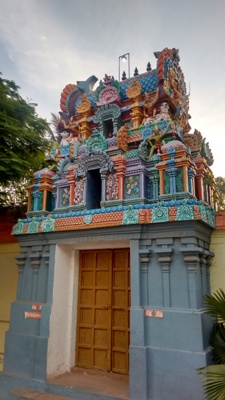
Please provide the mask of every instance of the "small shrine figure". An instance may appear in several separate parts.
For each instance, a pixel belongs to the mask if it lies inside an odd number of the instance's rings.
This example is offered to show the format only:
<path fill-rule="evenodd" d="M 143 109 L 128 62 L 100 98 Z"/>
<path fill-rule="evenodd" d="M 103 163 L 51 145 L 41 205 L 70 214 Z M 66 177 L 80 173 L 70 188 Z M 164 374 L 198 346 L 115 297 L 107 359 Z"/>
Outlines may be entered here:
<path fill-rule="evenodd" d="M 169 110 L 169 104 L 167 102 L 163 102 L 160 106 L 160 111 L 158 115 L 157 113 L 156 119 L 159 121 L 167 120 L 170 119 Z"/>
<path fill-rule="evenodd" d="M 70 135 L 70 133 L 66 131 L 61 132 L 60 134 L 62 138 L 60 144 L 60 146 L 67 146 L 68 144 L 68 139 Z"/>

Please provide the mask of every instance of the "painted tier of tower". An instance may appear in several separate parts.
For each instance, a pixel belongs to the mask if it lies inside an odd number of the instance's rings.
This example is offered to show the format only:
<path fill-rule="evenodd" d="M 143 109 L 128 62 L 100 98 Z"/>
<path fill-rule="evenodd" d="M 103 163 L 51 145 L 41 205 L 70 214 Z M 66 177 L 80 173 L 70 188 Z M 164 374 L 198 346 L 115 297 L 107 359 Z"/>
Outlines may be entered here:
<path fill-rule="evenodd" d="M 178 49 L 165 49 L 155 54 L 157 61 L 157 69 L 151 69 L 149 62 L 145 73 L 139 74 L 135 69 L 135 76 L 120 82 L 108 75 L 97 85 L 97 77 L 91 76 L 87 81 L 67 85 L 62 92 L 60 102 L 61 109 L 58 127 L 61 137 L 61 143 L 55 143 L 48 158 L 49 167 L 35 173 L 33 183 L 29 190 L 27 219 L 19 220 L 14 229 L 14 234 L 86 229 L 131 224 L 143 224 L 172 221 L 200 219 L 213 226 L 216 193 L 213 176 L 210 167 L 214 161 L 209 146 L 199 131 L 190 132 L 189 95 L 187 91 L 183 73 L 180 67 Z M 93 90 L 95 83 L 97 87 Z"/>

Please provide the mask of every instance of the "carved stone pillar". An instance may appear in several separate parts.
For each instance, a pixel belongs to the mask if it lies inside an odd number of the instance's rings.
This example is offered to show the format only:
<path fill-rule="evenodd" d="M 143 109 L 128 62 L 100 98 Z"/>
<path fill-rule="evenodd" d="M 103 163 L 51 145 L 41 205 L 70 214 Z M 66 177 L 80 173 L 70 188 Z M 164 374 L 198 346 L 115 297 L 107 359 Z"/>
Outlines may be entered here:
<path fill-rule="evenodd" d="M 120 155 L 117 156 L 113 158 L 114 164 L 114 169 L 115 169 L 118 181 L 118 200 L 123 200 L 124 198 L 124 179 L 126 168 L 126 159 L 124 156 Z"/>
<path fill-rule="evenodd" d="M 163 296 L 163 306 L 166 307 L 171 307 L 170 283 L 170 265 L 172 257 L 173 249 L 168 247 L 169 246 L 162 246 L 161 248 L 157 248 L 155 251 L 158 255 L 158 259 L 162 269 L 162 276 Z"/>
<path fill-rule="evenodd" d="M 187 249 L 189 248 L 184 249 L 182 247 L 180 250 L 183 254 L 185 263 L 187 267 L 188 277 L 188 287 L 189 303 L 189 307 L 193 309 L 197 309 L 202 307 L 202 285 L 200 271 L 200 258 L 203 252 L 203 249 L 198 247 L 194 248 Z"/>
<path fill-rule="evenodd" d="M 104 201 L 105 203 L 106 197 L 106 177 L 107 171 L 103 170 L 100 170 L 101 180 L 101 201 Z"/>
<path fill-rule="evenodd" d="M 191 169 L 189 169 L 188 172 L 188 189 L 191 194 L 195 195 L 195 188 L 194 181 L 195 171 Z"/>
<path fill-rule="evenodd" d="M 188 192 L 188 170 L 187 165 L 184 165 L 183 168 L 183 190 L 184 192 Z"/>
<path fill-rule="evenodd" d="M 16 261 L 17 259 L 18 273 L 18 279 L 17 294 L 17 298 L 19 301 L 22 297 L 21 298 L 22 292 L 22 283 L 23 273 L 27 257 L 27 255 L 25 254 L 21 254 L 15 257 Z"/>
<path fill-rule="evenodd" d="M 157 169 L 153 170 L 155 171 L 151 171 L 151 176 L 150 174 L 149 178 L 152 183 L 153 191 L 153 199 L 158 200 L 159 186 L 159 174 Z"/>
<path fill-rule="evenodd" d="M 197 193 L 196 193 L 198 200 L 204 200 L 203 180 L 205 172 L 205 164 L 206 162 L 202 159 L 195 159 L 195 163 L 197 167 L 196 176 L 196 187 Z"/>
<path fill-rule="evenodd" d="M 77 109 L 77 113 L 82 117 L 80 118 L 78 126 L 80 135 L 83 139 L 87 140 L 91 133 L 90 122 L 89 124 L 88 119 L 91 114 L 91 107 L 92 109 L 91 103 L 85 94 L 81 96 L 81 102 L 78 104 Z"/>
<path fill-rule="evenodd" d="M 39 207 L 39 199 L 41 196 L 41 192 L 37 190 L 36 191 L 32 193 L 32 195 L 34 199 L 34 204 L 33 211 L 38 211 Z"/>
<path fill-rule="evenodd" d="M 84 176 L 83 179 L 84 185 L 83 192 L 83 196 L 84 206 L 86 206 L 87 202 L 87 176 Z"/>
<path fill-rule="evenodd" d="M 70 168 L 68 169 L 69 175 L 67 176 L 66 177 L 70 186 L 70 206 L 74 205 L 75 186 L 75 181 L 76 183 L 74 172 L 74 168 Z"/>
<path fill-rule="evenodd" d="M 45 280 L 44 282 L 45 286 L 44 288 L 38 288 L 38 295 L 41 297 L 38 300 L 46 302 L 47 301 L 48 289 L 48 281 L 49 267 L 49 263 L 50 257 L 49 248 L 42 253 L 43 266 L 44 265 L 46 269 L 46 273 Z M 43 287 L 43 284 L 42 285 Z M 43 290 L 40 290 L 41 289 Z"/>
<path fill-rule="evenodd" d="M 178 172 L 178 168 L 177 168 L 173 166 L 172 166 L 167 170 L 166 171 L 166 172 L 168 175 L 170 179 L 170 194 L 172 194 L 176 193 L 176 176 Z M 170 160 L 167 162 L 171 161 L 173 160 Z"/>
<path fill-rule="evenodd" d="M 162 169 L 159 170 L 160 182 L 160 195 L 163 195 L 164 193 L 164 170 Z"/>
<path fill-rule="evenodd" d="M 31 253 L 28 257 L 29 257 L 31 261 L 31 265 L 33 269 L 33 273 L 32 288 L 32 298 L 33 299 L 30 299 L 35 301 L 37 297 L 37 289 L 38 273 L 40 265 L 41 255 L 40 253 L 36 252 L 35 253 Z"/>
<path fill-rule="evenodd" d="M 142 110 L 140 106 L 141 96 L 142 89 L 141 84 L 133 79 L 131 84 L 126 91 L 126 93 L 129 99 L 132 99 L 133 103 L 131 106 L 131 111 L 132 109 L 131 115 L 133 123 L 133 129 L 137 129 L 141 124 L 143 119 L 143 114 Z"/>
<path fill-rule="evenodd" d="M 144 183 L 144 167 L 140 172 L 139 179 L 139 183 L 140 197 L 143 198 L 144 198 L 144 190 L 145 186 Z"/>
<path fill-rule="evenodd" d="M 136 102 L 132 105 L 131 106 L 132 111 L 131 115 L 133 123 L 133 128 L 134 130 L 138 128 L 141 124 L 143 119 L 143 113 L 140 106 L 138 102 Z"/>
<path fill-rule="evenodd" d="M 91 130 L 90 125 L 87 118 L 83 118 L 79 120 L 79 131 L 80 135 L 83 139 L 87 140 L 91 134 Z"/>
<path fill-rule="evenodd" d="M 139 250 L 140 261 L 141 277 L 141 289 L 142 287 L 141 294 L 141 299 L 140 299 L 142 307 L 144 304 L 144 306 L 148 304 L 148 267 L 151 256 L 152 256 L 151 251 L 152 250 L 146 249 L 142 249 L 144 250 Z"/>

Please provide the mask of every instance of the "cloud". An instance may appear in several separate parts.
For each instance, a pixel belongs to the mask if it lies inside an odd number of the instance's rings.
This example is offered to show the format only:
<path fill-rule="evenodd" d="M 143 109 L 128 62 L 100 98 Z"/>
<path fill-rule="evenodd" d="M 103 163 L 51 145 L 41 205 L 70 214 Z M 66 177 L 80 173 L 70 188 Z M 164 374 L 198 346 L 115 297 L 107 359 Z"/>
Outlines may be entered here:
<path fill-rule="evenodd" d="M 38 89 L 49 87 L 54 88 L 61 88 L 61 83 L 60 75 L 63 75 L 63 71 L 66 70 L 69 76 L 73 76 L 74 72 L 74 67 L 83 68 L 81 57 L 79 54 L 79 49 L 74 46 L 71 53 L 71 44 L 68 40 L 67 34 L 60 30 L 56 19 L 51 19 L 51 15 L 41 12 L 41 2 L 21 0 L 19 2 L 7 0 L 0 15 L 0 29 L 1 37 L 4 42 L 9 58 L 13 60 L 19 73 L 23 78 L 26 83 Z M 62 72 L 59 75 L 58 69 Z"/>
<path fill-rule="evenodd" d="M 81 0 L 12 0 L 1 0 L 0 23 L 0 44 L 5 64 L 2 72 L 8 71 L 7 66 L 11 68 L 13 74 L 12 78 L 21 86 L 25 94 L 39 104 L 39 113 L 45 117 L 50 116 L 51 111 L 55 112 L 59 110 L 60 93 L 67 84 L 83 80 L 94 73 L 101 80 L 106 72 L 118 79 L 118 57 L 123 54 L 129 52 L 131 61 L 131 75 L 136 66 L 140 73 L 145 71 L 148 60 L 155 68 L 156 62 L 152 52 L 168 47 L 180 48 L 181 65 L 187 84 L 191 83 L 190 111 L 192 118 L 190 122 L 193 128 L 199 129 L 215 147 L 215 133 L 223 132 L 223 112 L 225 105 L 223 90 L 225 78 L 223 44 L 225 29 L 223 18 L 225 10 L 225 3 L 221 0 L 191 0 L 187 1 L 169 0 L 140 0 L 138 4 L 133 0 Z"/>

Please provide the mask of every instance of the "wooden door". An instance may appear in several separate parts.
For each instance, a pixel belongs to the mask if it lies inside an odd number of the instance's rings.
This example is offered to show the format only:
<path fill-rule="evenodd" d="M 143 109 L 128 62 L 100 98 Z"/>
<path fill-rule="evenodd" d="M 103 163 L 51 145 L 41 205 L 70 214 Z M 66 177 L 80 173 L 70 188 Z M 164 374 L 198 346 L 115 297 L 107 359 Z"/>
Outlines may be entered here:
<path fill-rule="evenodd" d="M 130 334 L 129 327 L 130 292 L 129 273 L 129 249 L 120 249 L 116 250 L 80 251 L 80 258 L 79 293 L 77 339 L 76 351 L 76 365 L 80 367 L 98 369 L 106 371 L 111 371 L 124 374 L 128 374 L 129 364 L 128 355 Z"/>

